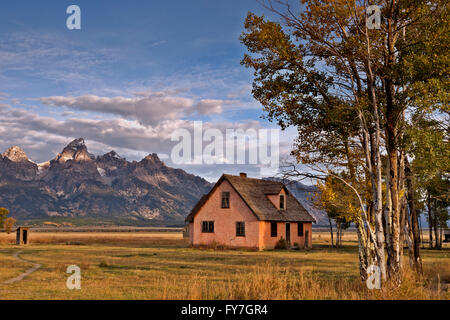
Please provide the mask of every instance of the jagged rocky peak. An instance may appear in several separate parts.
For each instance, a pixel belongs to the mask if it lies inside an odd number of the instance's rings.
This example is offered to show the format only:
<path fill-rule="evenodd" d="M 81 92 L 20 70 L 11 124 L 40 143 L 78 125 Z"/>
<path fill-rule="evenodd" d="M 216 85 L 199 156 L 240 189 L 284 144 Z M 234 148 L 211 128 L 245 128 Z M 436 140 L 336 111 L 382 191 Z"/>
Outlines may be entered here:
<path fill-rule="evenodd" d="M 157 161 L 161 161 L 160 160 L 157 154 L 155 153 L 154 153 L 147 155 L 145 158 L 145 159 Z"/>
<path fill-rule="evenodd" d="M 148 155 L 142 160 L 149 163 L 161 165 L 165 165 L 164 164 L 160 159 L 156 153 L 153 153 Z"/>
<path fill-rule="evenodd" d="M 85 145 L 85 140 L 82 138 L 78 138 L 69 143 L 66 148 L 71 148 L 75 150 L 79 148 L 87 147 Z"/>
<path fill-rule="evenodd" d="M 79 138 L 74 140 L 66 146 L 63 150 L 55 159 L 58 163 L 64 163 L 70 160 L 79 162 L 82 161 L 91 161 L 95 159 L 95 157 L 87 151 L 87 146 L 86 148 L 85 142 L 83 138 Z"/>
<path fill-rule="evenodd" d="M 107 153 L 102 156 L 104 158 L 114 159 L 121 160 L 125 160 L 125 158 L 121 157 L 116 151 L 112 150 L 111 151 Z"/>
<path fill-rule="evenodd" d="M 7 158 L 13 162 L 18 162 L 29 161 L 29 160 L 24 150 L 17 146 L 12 146 L 5 152 L 1 155 L 5 158 Z"/>
<path fill-rule="evenodd" d="M 98 156 L 96 159 L 97 166 L 99 166 L 104 169 L 108 168 L 109 169 L 113 169 L 118 167 L 125 166 L 128 164 L 125 158 L 122 157 L 117 153 L 113 150 L 101 156 Z"/>

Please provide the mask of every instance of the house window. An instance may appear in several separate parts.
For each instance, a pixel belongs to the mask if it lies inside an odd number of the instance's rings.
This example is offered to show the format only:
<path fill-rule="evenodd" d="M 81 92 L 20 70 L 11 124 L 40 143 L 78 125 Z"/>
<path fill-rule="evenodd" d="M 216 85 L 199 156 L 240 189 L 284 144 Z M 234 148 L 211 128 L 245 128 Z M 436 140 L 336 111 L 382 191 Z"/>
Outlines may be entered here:
<path fill-rule="evenodd" d="M 230 192 L 222 192 L 222 195 L 221 208 L 230 208 Z"/>
<path fill-rule="evenodd" d="M 284 195 L 280 195 L 280 209 L 285 209 L 285 197 Z"/>
<path fill-rule="evenodd" d="M 299 222 L 298 225 L 298 236 L 301 236 L 299 237 L 303 236 L 303 223 Z"/>
<path fill-rule="evenodd" d="M 271 237 L 277 237 L 277 224 L 276 222 L 272 222 L 271 225 Z"/>
<path fill-rule="evenodd" d="M 245 237 L 245 222 L 236 222 L 236 236 L 240 236 Z"/>
<path fill-rule="evenodd" d="M 202 224 L 202 232 L 205 233 L 214 233 L 214 221 L 203 221 Z"/>

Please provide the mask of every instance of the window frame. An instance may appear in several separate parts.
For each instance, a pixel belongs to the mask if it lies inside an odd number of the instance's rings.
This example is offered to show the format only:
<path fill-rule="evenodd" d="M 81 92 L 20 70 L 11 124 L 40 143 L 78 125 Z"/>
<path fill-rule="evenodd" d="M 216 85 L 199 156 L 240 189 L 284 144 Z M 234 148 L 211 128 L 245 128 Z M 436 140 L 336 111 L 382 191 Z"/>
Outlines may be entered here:
<path fill-rule="evenodd" d="M 270 233 L 271 237 L 277 237 L 278 235 L 277 228 L 278 230 L 278 223 L 276 222 L 271 222 L 271 226 Z M 275 229 L 274 227 L 275 225 Z"/>
<path fill-rule="evenodd" d="M 236 221 L 236 237 L 244 237 L 246 236 L 245 231 L 245 221 Z"/>
<path fill-rule="evenodd" d="M 279 204 L 280 210 L 285 210 L 286 208 L 286 198 L 284 194 L 280 194 L 279 197 Z"/>
<path fill-rule="evenodd" d="M 221 193 L 221 208 L 224 209 L 229 209 L 230 207 L 230 193 L 229 191 L 225 191 Z"/>
<path fill-rule="evenodd" d="M 214 233 L 214 221 L 202 221 L 202 233 Z"/>
<path fill-rule="evenodd" d="M 303 222 L 298 222 L 297 225 L 297 236 L 302 237 L 304 236 L 304 227 Z"/>

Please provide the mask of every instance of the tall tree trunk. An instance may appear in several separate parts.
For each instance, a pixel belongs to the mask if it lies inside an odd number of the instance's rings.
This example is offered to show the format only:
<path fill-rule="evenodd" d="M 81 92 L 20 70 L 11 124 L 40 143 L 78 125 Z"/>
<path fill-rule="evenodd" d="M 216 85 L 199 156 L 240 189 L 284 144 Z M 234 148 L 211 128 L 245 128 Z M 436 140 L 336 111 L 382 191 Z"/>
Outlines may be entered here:
<path fill-rule="evenodd" d="M 391 240 L 390 233 L 391 235 L 392 217 L 392 203 L 389 186 L 390 184 L 390 168 L 389 161 L 387 161 L 386 170 L 386 206 L 384 213 L 384 215 L 386 230 L 385 235 L 386 233 L 386 248 L 390 247 Z"/>
<path fill-rule="evenodd" d="M 351 182 L 354 184 L 355 183 L 356 175 L 355 167 L 353 163 L 353 157 L 352 157 L 349 145 L 349 140 L 347 136 L 344 140 L 343 138 L 344 144 L 347 160 L 347 166 L 349 170 Z"/>
<path fill-rule="evenodd" d="M 407 213 L 406 212 L 406 202 L 403 196 L 400 205 L 400 228 L 399 232 L 400 232 L 399 242 L 400 246 L 399 245 L 400 264 L 400 268 L 403 268 L 403 258 L 404 248 L 405 242 L 406 242 L 408 246 L 408 250 L 412 250 L 410 244 L 408 237 L 409 237 L 409 229 L 408 223 L 406 217 Z"/>
<path fill-rule="evenodd" d="M 380 268 L 383 280 L 386 280 L 387 275 L 386 271 L 385 252 L 384 247 L 385 243 L 382 219 L 383 212 L 382 195 L 382 175 L 381 152 L 380 148 L 381 144 L 381 133 L 380 118 L 378 106 L 378 102 L 376 92 L 376 77 L 373 72 L 372 67 L 372 63 L 371 44 L 367 26 L 366 24 L 365 30 L 365 34 L 367 49 L 366 69 L 369 100 L 371 102 L 373 119 L 375 132 L 374 141 L 371 145 L 372 147 L 372 189 L 375 214 L 374 221 L 375 227 L 376 243 L 374 243 L 376 255 L 377 255 L 377 264 Z"/>
<path fill-rule="evenodd" d="M 395 91 L 394 82 L 390 73 L 389 73 L 391 66 L 395 64 L 396 56 L 396 50 L 395 45 L 398 33 L 397 26 L 397 16 L 395 1 L 391 1 L 385 14 L 386 27 L 385 54 L 384 68 L 388 71 L 383 78 L 383 87 L 385 95 L 385 102 L 386 106 L 385 113 L 385 131 L 386 149 L 390 168 L 389 173 L 389 185 L 385 188 L 389 188 L 390 196 L 392 203 L 392 209 L 391 216 L 392 222 L 390 236 L 390 244 L 387 249 L 388 254 L 387 265 L 387 270 L 390 280 L 400 284 L 401 280 L 401 254 L 400 232 L 401 228 L 400 223 L 400 208 L 399 180 L 398 129 L 398 124 L 401 114 L 401 107 L 396 102 L 394 97 Z"/>
<path fill-rule="evenodd" d="M 435 248 L 440 249 L 439 240 L 438 222 L 438 212 L 437 201 L 438 200 L 434 199 L 434 215 L 433 219 L 434 223 L 435 241 Z"/>
<path fill-rule="evenodd" d="M 358 240 L 358 256 L 359 260 L 360 274 L 362 281 L 366 281 L 368 277 L 368 267 L 376 263 L 376 255 L 374 251 L 368 236 L 364 227 L 364 222 L 361 216 L 357 216 L 355 222 L 357 230 Z"/>
<path fill-rule="evenodd" d="M 340 223 L 336 222 L 336 246 L 338 249 L 340 245 L 339 240 L 339 233 L 340 227 L 339 229 L 339 224 Z"/>
<path fill-rule="evenodd" d="M 422 275 L 423 271 L 422 262 L 420 252 L 420 235 L 417 212 L 415 205 L 415 186 L 414 179 L 408 159 L 406 156 L 405 161 L 405 173 L 406 183 L 408 194 L 409 220 L 409 225 L 411 230 L 413 243 L 413 251 L 412 249 L 413 257 L 413 263 L 415 270 Z"/>
<path fill-rule="evenodd" d="M 398 163 L 396 119 L 393 114 L 393 110 L 388 111 L 394 107 L 387 103 L 388 115 L 386 126 L 387 128 L 387 151 L 390 168 L 389 173 L 389 190 L 392 203 L 392 210 L 391 215 L 392 223 L 392 227 L 390 235 L 391 239 L 388 249 L 387 271 L 390 278 L 399 281 L 400 265 L 400 206 L 398 184 Z M 387 87 L 391 87 L 391 83 L 388 83 Z"/>
<path fill-rule="evenodd" d="M 420 233 L 420 242 L 422 245 L 422 249 L 426 248 L 425 247 L 423 233 L 423 229 L 421 224 L 421 220 L 419 216 L 417 215 L 419 227 Z"/>
<path fill-rule="evenodd" d="M 364 248 L 363 253 L 366 254 L 367 262 L 379 266 L 381 271 L 383 280 L 386 280 L 386 268 L 384 254 L 384 234 L 381 216 L 382 214 L 382 198 L 380 199 L 381 190 L 378 192 L 380 185 L 376 180 L 374 170 L 374 166 L 379 173 L 380 167 L 372 163 L 372 151 L 376 149 L 371 147 L 371 141 L 367 124 L 361 111 L 358 112 L 358 117 L 360 121 L 362 137 L 362 143 L 364 151 L 366 165 L 366 169 L 370 178 L 372 189 L 372 194 L 375 211 L 375 215 L 378 214 L 381 219 L 376 219 L 375 230 L 375 235 L 371 229 L 370 218 L 365 215 L 363 208 L 361 212 L 363 216 L 359 217 L 362 224 L 358 233 L 358 239 L 360 243 L 370 244 L 370 248 Z M 360 273 L 362 274 L 367 271 L 368 265 L 362 265 L 360 260 Z M 365 238 L 362 240 L 362 233 L 364 233 Z M 375 257 L 371 255 L 375 253 Z"/>
<path fill-rule="evenodd" d="M 400 219 L 399 217 L 400 225 L 400 241 L 399 239 L 400 246 L 399 250 L 400 260 L 400 268 L 403 268 L 404 246 L 406 240 L 409 251 L 412 250 L 411 241 L 410 237 L 409 230 L 407 207 L 407 199 L 405 191 L 405 154 L 401 150 L 399 158 L 399 167 L 398 184 L 397 188 L 401 194 L 399 201 L 400 201 Z"/>
<path fill-rule="evenodd" d="M 327 215 L 328 217 L 330 230 L 331 240 L 331 247 L 334 247 L 333 230 L 332 223 L 331 219 L 329 215 Z"/>
<path fill-rule="evenodd" d="M 428 190 L 427 193 L 427 200 L 428 214 L 429 232 L 429 247 L 432 248 L 433 248 L 433 223 L 433 218 L 432 209 L 431 196 Z"/>
<path fill-rule="evenodd" d="M 414 245 L 413 243 L 411 230 L 410 228 L 408 219 L 405 219 L 405 223 L 403 226 L 403 231 L 404 237 L 408 245 L 409 259 L 411 269 L 412 268 L 414 268 Z"/>
<path fill-rule="evenodd" d="M 339 241 L 339 235 L 341 231 L 340 224 L 340 223 L 336 221 L 336 247 L 339 248 L 341 244 Z"/>

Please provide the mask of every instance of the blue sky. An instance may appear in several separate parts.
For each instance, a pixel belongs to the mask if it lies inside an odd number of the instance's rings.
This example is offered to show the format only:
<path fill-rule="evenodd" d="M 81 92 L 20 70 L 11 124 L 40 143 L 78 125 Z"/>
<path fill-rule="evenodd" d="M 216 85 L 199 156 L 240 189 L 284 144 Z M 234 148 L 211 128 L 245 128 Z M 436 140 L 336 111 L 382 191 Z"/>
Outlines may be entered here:
<path fill-rule="evenodd" d="M 276 126 L 260 118 L 262 114 L 261 107 L 251 96 L 252 72 L 239 65 L 246 48 L 238 41 L 248 11 L 271 16 L 256 0 L 240 1 L 193 0 L 189 1 L 44 1 L 23 1 L 19 0 L 0 3 L 0 111 L 3 115 L 0 120 L 0 151 L 12 145 L 20 145 L 34 161 L 39 162 L 53 158 L 73 138 L 84 137 L 92 154 L 101 154 L 113 149 L 131 160 L 138 160 L 149 153 L 158 152 L 168 165 L 173 165 L 167 156 L 170 152 L 169 134 L 176 128 L 189 127 L 193 120 L 202 120 L 205 127 L 223 130 L 230 128 L 267 128 Z M 245 171 L 258 176 L 257 165 L 219 165 L 201 166 L 187 165 L 180 167 L 211 180 L 216 179 L 223 172 L 235 173 Z M 81 9 L 81 30 L 67 30 L 66 25 L 66 7 L 76 3 Z M 281 134 L 281 153 L 287 153 L 295 135 L 294 129 Z"/>

